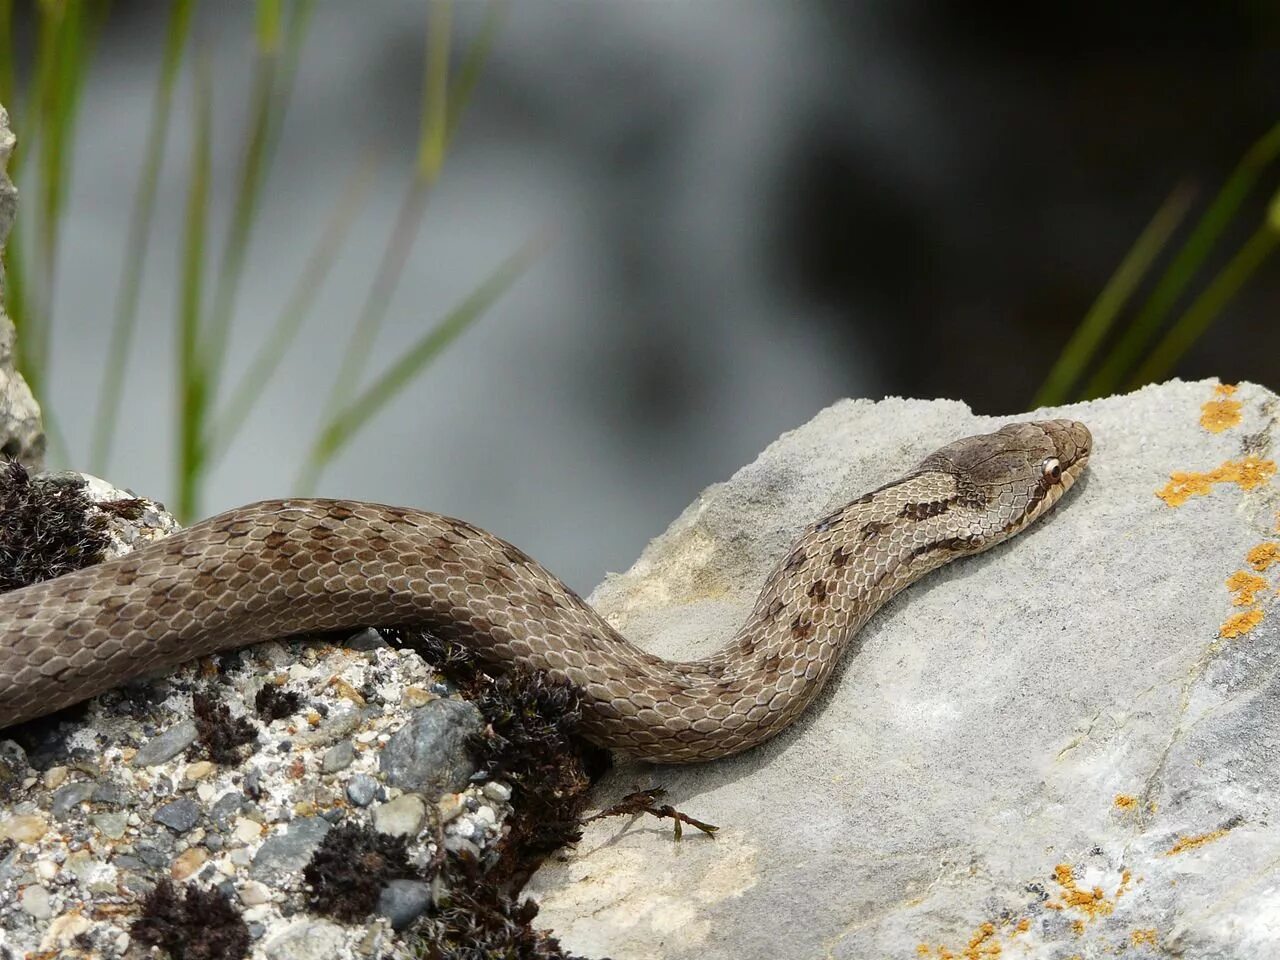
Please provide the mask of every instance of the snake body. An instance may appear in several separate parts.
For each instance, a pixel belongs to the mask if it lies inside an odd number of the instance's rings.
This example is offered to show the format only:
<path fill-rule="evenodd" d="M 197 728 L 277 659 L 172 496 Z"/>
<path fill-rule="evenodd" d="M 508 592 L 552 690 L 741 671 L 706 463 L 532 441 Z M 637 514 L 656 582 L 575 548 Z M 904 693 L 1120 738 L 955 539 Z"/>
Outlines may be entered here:
<path fill-rule="evenodd" d="M 587 736 L 600 744 L 655 762 L 693 762 L 734 754 L 764 741 L 789 725 L 821 689 L 852 636 L 886 600 L 924 574 L 952 559 L 987 549 L 1023 529 L 1050 508 L 1083 471 L 1092 446 L 1089 431 L 1077 421 L 1019 423 L 945 446 L 904 476 L 847 504 L 805 529 L 770 574 L 746 623 L 722 649 L 701 661 L 670 662 L 635 647 L 553 574 L 509 543 L 462 521 L 412 509 L 341 500 L 265 501 L 223 513 L 131 554 L 0 596 L 0 729 L 74 704 L 132 678 L 211 653 L 298 633 L 374 625 L 413 626 L 466 646 L 491 663 L 541 668 L 575 683 L 585 692 Z"/>

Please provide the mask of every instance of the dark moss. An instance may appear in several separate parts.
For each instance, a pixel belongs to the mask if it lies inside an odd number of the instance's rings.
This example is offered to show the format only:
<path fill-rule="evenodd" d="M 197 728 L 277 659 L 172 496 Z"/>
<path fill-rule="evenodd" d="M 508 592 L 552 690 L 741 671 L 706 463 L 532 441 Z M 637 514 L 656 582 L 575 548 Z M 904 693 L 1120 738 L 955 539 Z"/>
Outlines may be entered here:
<path fill-rule="evenodd" d="M 259 717 L 268 722 L 285 718 L 297 712 L 301 703 L 301 696 L 295 691 L 288 691 L 273 683 L 267 683 L 260 689 L 255 697 L 255 709 Z"/>
<path fill-rule="evenodd" d="M 486 775 L 512 783 L 514 812 L 507 822 L 508 832 L 497 845 L 498 861 L 489 871 L 490 881 L 516 890 L 550 853 L 578 839 L 589 786 L 609 765 L 609 753 L 588 743 L 581 734 L 582 692 L 572 684 L 543 672 L 517 668 L 498 676 L 491 675 L 467 649 L 420 632 L 388 629 L 379 631 L 393 644 L 416 650 L 476 705 L 487 721 L 485 732 L 470 744 Z"/>
<path fill-rule="evenodd" d="M 100 562 L 109 543 L 105 518 L 94 509 L 79 478 L 60 476 L 33 478 L 18 461 L 0 459 L 0 592 L 18 588 L 55 577 Z"/>
<path fill-rule="evenodd" d="M 367 918 L 377 907 L 381 890 L 389 880 L 417 878 L 418 874 L 408 862 L 405 838 L 387 836 L 367 826 L 345 823 L 335 827 L 328 832 L 302 874 L 309 889 L 309 903 L 313 910 L 346 922 L 356 922 Z"/>
<path fill-rule="evenodd" d="M 227 705 L 209 694 L 198 691 L 193 694 L 193 711 L 197 729 L 197 741 L 192 750 L 201 752 L 210 760 L 218 764 L 233 765 L 242 761 L 245 756 L 244 746 L 257 743 L 258 732 L 253 723 L 244 717 L 232 718 Z"/>
<path fill-rule="evenodd" d="M 246 923 L 228 898 L 218 889 L 203 890 L 189 883 L 181 896 L 171 880 L 162 880 L 144 900 L 141 915 L 132 923 L 131 934 L 136 941 L 166 950 L 174 960 L 240 960 L 248 955 L 250 938 Z"/>
<path fill-rule="evenodd" d="M 451 856 L 446 866 L 450 886 L 435 910 L 418 924 L 405 940 L 411 955 L 422 960 L 583 960 L 566 952 L 549 932 L 534 929 L 533 922 L 538 912 L 538 905 L 530 899 L 518 900 L 499 890 L 471 858 Z"/>

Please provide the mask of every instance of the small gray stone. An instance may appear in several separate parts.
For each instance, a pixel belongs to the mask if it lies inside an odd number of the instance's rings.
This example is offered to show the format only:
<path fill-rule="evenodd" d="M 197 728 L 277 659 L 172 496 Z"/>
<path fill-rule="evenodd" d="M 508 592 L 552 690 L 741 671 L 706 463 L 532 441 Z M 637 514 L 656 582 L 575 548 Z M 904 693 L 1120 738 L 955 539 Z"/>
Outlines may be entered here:
<path fill-rule="evenodd" d="M 90 821 L 99 832 L 110 839 L 116 840 L 123 837 L 127 827 L 128 815 L 123 812 L 94 813 L 90 817 Z"/>
<path fill-rule="evenodd" d="M 465 787 L 476 768 L 466 745 L 468 738 L 483 729 L 483 720 L 477 708 L 469 702 L 439 699 L 414 711 L 409 722 L 392 736 L 380 756 L 380 767 L 392 785 L 435 798 L 446 792 L 457 792 Z"/>
<path fill-rule="evenodd" d="M 512 792 L 510 787 L 503 783 L 496 781 L 489 781 L 483 785 L 482 791 L 488 798 L 496 802 L 502 803 L 509 800 Z"/>
<path fill-rule="evenodd" d="M 393 836 L 415 837 L 421 828 L 426 816 L 426 805 L 422 798 L 415 794 L 405 794 L 395 799 L 380 805 L 374 809 L 372 816 L 373 824 L 377 831 Z"/>
<path fill-rule="evenodd" d="M 184 833 L 193 828 L 200 818 L 200 806 L 186 797 L 163 805 L 156 810 L 154 816 L 155 820 L 177 833 Z"/>
<path fill-rule="evenodd" d="M 49 891 L 42 886 L 34 885 L 25 888 L 21 894 L 21 905 L 24 912 L 39 920 L 49 919 L 53 914 Z"/>
<path fill-rule="evenodd" d="M 139 749 L 133 760 L 133 766 L 153 766 L 164 762 L 178 755 L 195 741 L 197 732 L 194 720 L 184 720 L 149 741 Z"/>
<path fill-rule="evenodd" d="M 50 809 L 53 815 L 60 818 L 65 816 L 81 804 L 88 801 L 96 788 L 96 784 L 91 781 L 78 781 L 66 785 L 58 789 L 54 794 Z"/>
<path fill-rule="evenodd" d="M 366 774 L 357 774 L 347 784 L 346 792 L 351 802 L 360 807 L 366 807 L 375 799 L 379 786 L 377 780 Z"/>
<path fill-rule="evenodd" d="M 27 773 L 29 766 L 25 751 L 13 740 L 0 740 L 0 800 L 8 800 L 21 784 Z"/>
<path fill-rule="evenodd" d="M 367 651 L 385 648 L 390 646 L 384 638 L 374 629 L 370 628 L 359 631 L 342 641 L 342 646 L 352 650 L 361 651 Z"/>
<path fill-rule="evenodd" d="M 139 843 L 136 847 L 134 852 L 140 860 L 152 869 L 159 869 L 163 867 L 167 867 L 169 859 L 166 853 L 155 845 Z"/>
<path fill-rule="evenodd" d="M 292 923 L 265 943 L 262 949 L 267 960 L 328 960 L 341 954 L 346 941 L 344 930 L 337 925 L 322 921 L 297 920 Z"/>
<path fill-rule="evenodd" d="M 348 739 L 331 746 L 323 755 L 321 767 L 323 773 L 333 773 L 348 768 L 354 760 L 355 754 L 353 745 Z"/>
<path fill-rule="evenodd" d="M 293 821 L 285 831 L 273 835 L 264 842 L 254 857 L 250 871 L 253 878 L 270 883 L 289 873 L 300 871 L 307 863 L 331 827 L 330 823 L 320 817 L 309 817 Z"/>
<path fill-rule="evenodd" d="M 125 806 L 129 801 L 129 794 L 124 785 L 112 780 L 103 780 L 96 785 L 90 799 L 93 804 L 106 806 L 117 807 Z"/>
<path fill-rule="evenodd" d="M 406 929 L 427 907 L 431 900 L 429 885 L 421 881 L 399 879 L 390 881 L 379 896 L 378 913 L 389 920 L 394 930 L 400 931 Z"/>
<path fill-rule="evenodd" d="M 237 791 L 232 790 L 225 793 L 216 800 L 210 810 L 209 816 L 212 822 L 224 830 L 229 828 L 238 814 L 242 812 L 247 802 L 246 798 Z"/>

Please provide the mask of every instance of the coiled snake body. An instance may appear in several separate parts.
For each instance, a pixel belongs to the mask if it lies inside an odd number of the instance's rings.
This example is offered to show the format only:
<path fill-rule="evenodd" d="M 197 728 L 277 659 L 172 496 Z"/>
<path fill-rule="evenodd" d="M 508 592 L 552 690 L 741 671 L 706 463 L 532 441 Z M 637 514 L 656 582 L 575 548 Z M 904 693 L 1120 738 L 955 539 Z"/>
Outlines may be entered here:
<path fill-rule="evenodd" d="M 507 542 L 458 520 L 415 510 L 342 500 L 287 500 L 258 503 L 219 515 L 123 557 L 0 596 L 0 729 L 76 703 L 129 679 L 211 653 L 290 634 L 371 625 L 411 625 L 467 646 L 489 662 L 546 669 L 579 685 L 585 693 L 587 733 L 595 742 L 656 762 L 692 762 L 730 755 L 766 740 L 790 724 L 821 689 L 850 638 L 888 598 L 943 562 L 987 549 L 1023 529 L 1050 508 L 1083 471 L 1092 446 L 1089 431 L 1077 421 L 1014 423 L 995 433 L 956 441 L 931 455 L 907 475 L 855 500 L 804 530 L 769 576 L 746 623 L 722 649 L 706 659 L 672 663 L 633 646 L 555 576 Z"/>

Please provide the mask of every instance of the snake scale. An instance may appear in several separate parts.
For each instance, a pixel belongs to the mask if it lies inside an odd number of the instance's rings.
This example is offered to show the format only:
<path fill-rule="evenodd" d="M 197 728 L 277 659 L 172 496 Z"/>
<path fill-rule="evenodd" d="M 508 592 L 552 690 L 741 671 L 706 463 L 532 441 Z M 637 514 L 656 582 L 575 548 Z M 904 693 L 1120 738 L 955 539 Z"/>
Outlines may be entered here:
<path fill-rule="evenodd" d="M 958 440 L 930 455 L 908 474 L 848 503 L 805 529 L 770 573 L 746 622 L 719 652 L 697 661 L 669 662 L 634 646 L 545 568 L 507 542 L 462 521 L 412 509 L 341 500 L 285 500 L 256 503 L 221 514 L 122 557 L 0 596 L 0 729 L 69 706 L 126 681 L 207 654 L 291 634 L 373 625 L 416 627 L 465 645 L 491 664 L 537 667 L 577 684 L 585 693 L 585 727 L 592 741 L 647 760 L 682 764 L 730 755 L 758 744 L 788 726 L 820 691 L 850 639 L 882 604 L 920 576 L 955 558 L 985 550 L 1017 533 L 1051 508 L 1084 470 L 1093 442 L 1085 425 L 1067 419 L 1009 424 L 995 433 Z"/>

